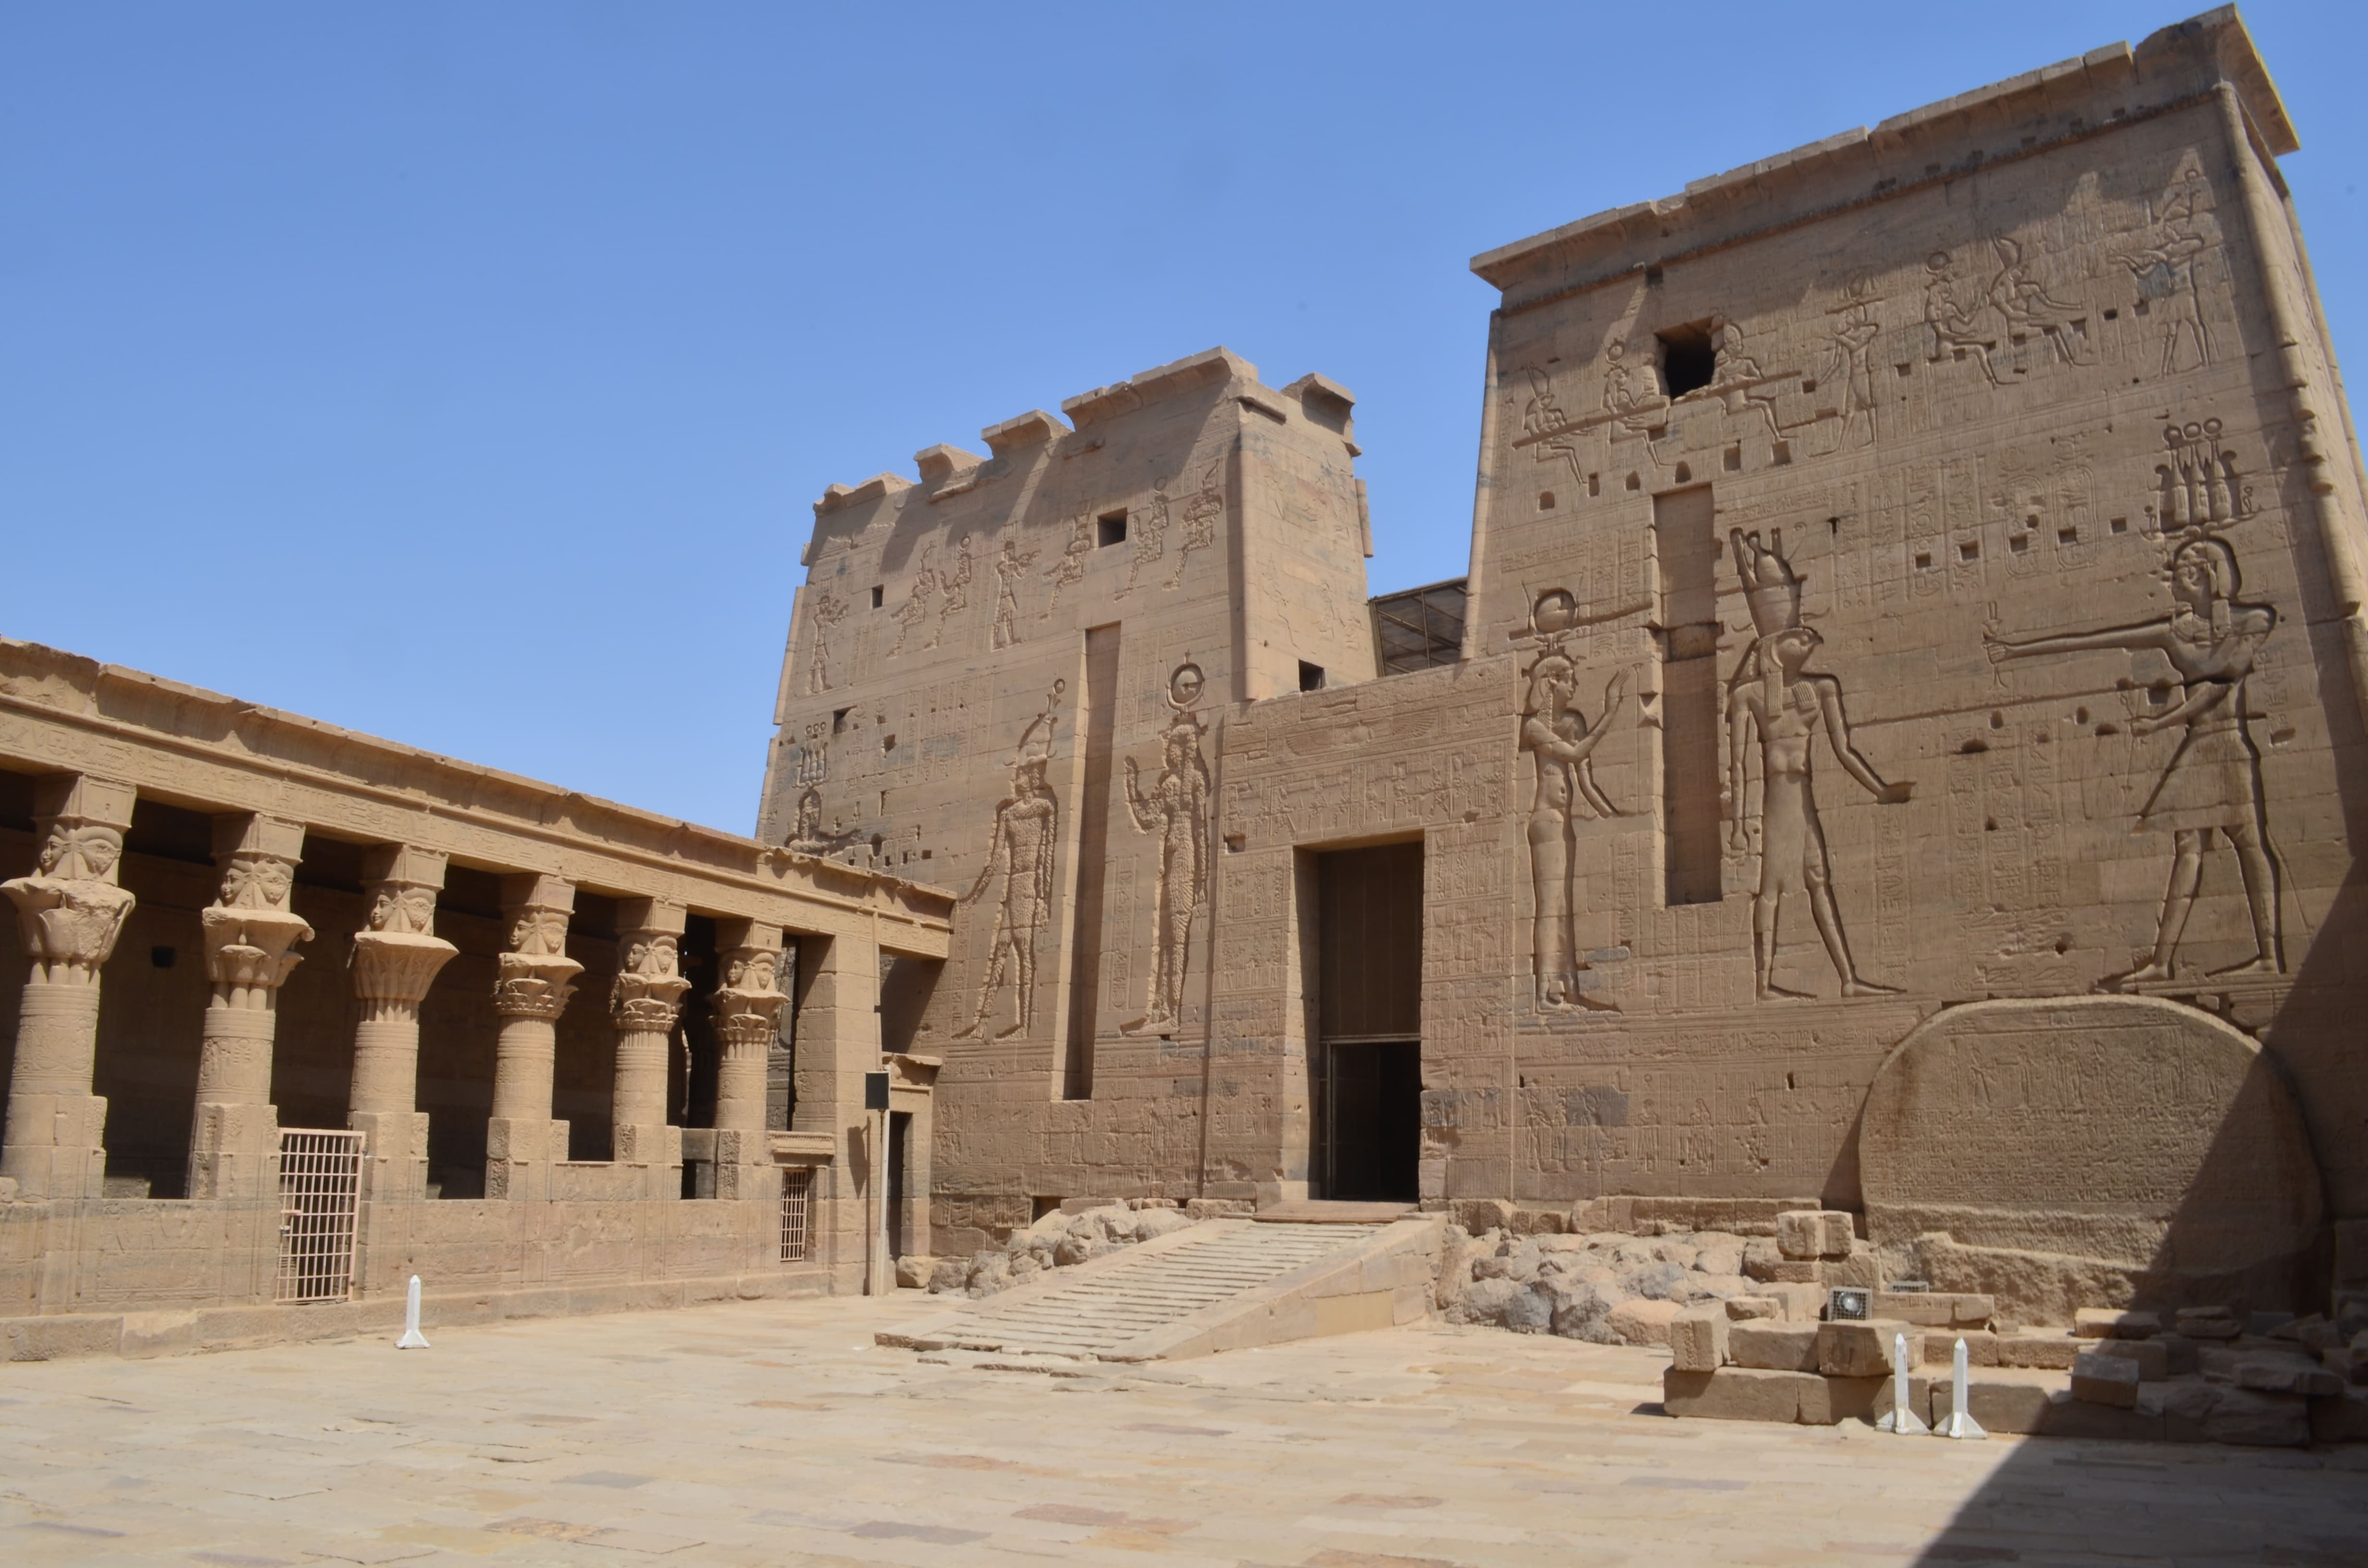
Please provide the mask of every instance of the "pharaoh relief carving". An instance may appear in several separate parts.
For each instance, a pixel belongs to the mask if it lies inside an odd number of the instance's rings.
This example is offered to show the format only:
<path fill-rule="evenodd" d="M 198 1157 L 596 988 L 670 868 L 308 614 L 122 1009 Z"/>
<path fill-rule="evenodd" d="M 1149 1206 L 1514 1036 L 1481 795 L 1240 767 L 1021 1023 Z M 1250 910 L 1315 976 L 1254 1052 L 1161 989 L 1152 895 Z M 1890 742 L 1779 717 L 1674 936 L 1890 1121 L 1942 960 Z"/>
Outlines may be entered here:
<path fill-rule="evenodd" d="M 2128 728 L 2137 737 L 2176 731 L 2177 744 L 2137 815 L 2136 831 L 2171 834 L 2172 865 L 2149 957 L 2133 971 L 2102 981 L 2100 989 L 2128 989 L 2175 983 L 2177 953 L 2199 889 L 2204 857 L 2218 839 L 2233 849 L 2245 892 L 2256 951 L 2248 958 L 2214 972 L 2213 977 L 2271 975 L 2283 971 L 2277 867 L 2271 851 L 2257 749 L 2249 729 L 2245 689 L 2259 651 L 2276 624 L 2273 607 L 2240 601 L 2241 576 L 2235 551 L 2217 530 L 2238 518 L 2246 494 L 2234 479 L 2235 457 L 2221 448 L 2217 419 L 2168 427 L 2169 460 L 2157 472 L 2170 612 L 2157 619 L 2094 631 L 2019 641 L 1984 633 L 1993 661 L 2100 650 L 2157 653 L 2168 659 L 2180 684 L 2180 699 L 2158 713 L 2146 707 L 2135 683 L 2125 683 L 2134 709 Z"/>
<path fill-rule="evenodd" d="M 1616 670 L 1606 684 L 1602 722 L 1591 726 L 1577 705 L 1577 672 L 1562 639 L 1578 621 L 1577 602 L 1569 592 L 1557 588 L 1538 596 L 1530 626 L 1543 648 L 1528 668 L 1519 744 L 1532 760 L 1533 788 L 1528 838 L 1533 892 L 1533 968 L 1536 1002 L 1542 1009 L 1617 1011 L 1613 1003 L 1588 994 L 1580 975 L 1588 968 L 1578 956 L 1576 945 L 1575 822 L 1620 815 L 1592 777 L 1591 756 L 1625 708 L 1627 671 Z"/>
<path fill-rule="evenodd" d="M 946 630 L 952 618 L 967 608 L 969 587 L 974 576 L 974 561 L 971 536 L 965 535 L 955 543 L 953 562 L 940 577 L 940 603 L 936 624 L 924 649 L 934 649 L 939 646 Z"/>
<path fill-rule="evenodd" d="M 1167 693 L 1172 717 L 1162 735 L 1162 772 L 1145 790 L 1135 758 L 1126 758 L 1124 790 L 1136 830 L 1161 837 L 1161 855 L 1155 904 L 1156 960 L 1146 1016 L 1123 1027 L 1132 1035 L 1174 1034 L 1180 1017 L 1191 924 L 1205 896 L 1209 868 L 1209 820 L 1212 785 L 1201 745 L 1206 725 L 1193 710 L 1204 690 L 1203 672 L 1190 660 L 1173 670 Z"/>
<path fill-rule="evenodd" d="M 1959 282 L 1959 260 L 1945 249 L 1932 251 L 1926 261 L 1925 323 L 1934 335 L 1930 360 L 1976 358 L 1991 386 L 2002 384 L 1993 355 L 2004 342 L 2012 347 L 2038 335 L 2064 364 L 2082 365 L 2081 344 L 2087 331 L 2084 309 L 2052 297 L 2020 240 L 2003 233 L 1992 236 L 1990 246 L 1997 267 L 1985 287 L 1977 284 L 1979 267 L 1970 263 L 1975 274 Z"/>
<path fill-rule="evenodd" d="M 2221 243 L 2210 187 L 2192 154 L 2180 165 L 2157 206 L 2147 245 L 2115 255 L 2139 283 L 2141 310 L 2151 313 L 2157 305 L 2163 312 L 2160 375 L 2207 366 L 2212 358 L 2210 337 L 2196 284 L 2195 270 L 2200 256 Z"/>
<path fill-rule="evenodd" d="M 1008 537 L 1002 543 L 993 564 L 996 578 L 996 596 L 990 639 L 993 649 L 1002 649 L 1012 645 L 1019 640 L 1018 626 L 1019 610 L 1018 584 L 1038 558 L 1037 551 L 1020 551 L 1016 540 Z"/>
<path fill-rule="evenodd" d="M 795 802 L 792 824 L 787 843 L 789 847 L 805 854 L 827 857 L 845 847 L 860 835 L 856 831 L 840 828 L 825 829 L 823 824 L 823 802 L 819 788 L 809 786 L 802 790 Z"/>
<path fill-rule="evenodd" d="M 1834 412 L 1839 422 L 1830 451 L 1847 445 L 1871 446 L 1878 437 L 1873 349 L 1883 332 L 1874 310 L 1882 298 L 1873 293 L 1872 279 L 1861 273 L 1846 284 L 1837 303 L 1827 308 L 1836 319 L 1827 337 L 1827 355 L 1817 372 L 1821 381 L 1839 389 Z"/>
<path fill-rule="evenodd" d="M 1768 372 L 1746 349 L 1744 334 L 1738 323 L 1722 315 L 1713 322 L 1713 368 L 1711 392 L 1720 396 L 1729 415 L 1757 414 L 1762 419 L 1772 440 L 1782 440 L 1783 433 L 1777 420 L 1775 397 L 1767 388 L 1796 378 L 1793 371 Z"/>
<path fill-rule="evenodd" d="M 1015 1021 L 994 1037 L 999 1040 L 1032 1029 L 1038 940 L 1050 916 L 1058 826 L 1058 805 L 1046 778 L 1057 722 L 1056 710 L 1066 682 L 1055 680 L 1043 710 L 1023 731 L 1010 765 L 1010 790 L 996 807 L 987 860 L 976 882 L 959 901 L 969 904 L 994 891 L 996 901 L 988 966 L 977 994 L 973 1018 L 953 1038 L 973 1038 L 980 1034 L 1008 981 L 1016 991 Z"/>
<path fill-rule="evenodd" d="M 1191 552 L 1212 547 L 1216 535 L 1216 523 L 1224 511 L 1224 460 L 1222 456 L 1206 465 L 1195 492 L 1184 501 L 1180 516 L 1180 538 L 1175 568 L 1165 587 L 1173 589 L 1180 585 Z"/>
<path fill-rule="evenodd" d="M 923 551 L 919 566 L 906 597 L 895 615 L 899 631 L 886 655 L 893 659 L 902 654 L 912 633 L 928 619 L 930 602 L 938 591 L 939 577 L 935 567 L 936 545 L 930 545 Z"/>
<path fill-rule="evenodd" d="M 1759 869 L 1752 912 L 1756 994 L 1761 1001 L 1808 995 L 1775 983 L 1782 908 L 1787 893 L 1803 892 L 1845 996 L 1893 994 L 1898 988 L 1868 981 L 1855 969 L 1832 887 L 1830 858 L 1813 789 L 1814 743 L 1820 727 L 1846 773 L 1883 804 L 1900 804 L 1910 799 L 1911 784 L 1885 782 L 1853 744 L 1839 678 L 1804 668 L 1823 640 L 1802 618 L 1802 580 L 1783 555 L 1781 532 L 1772 529 L 1764 547 L 1758 534 L 1735 529 L 1729 539 L 1756 633 L 1729 682 L 1726 695 L 1728 806 L 1733 850 L 1748 854 L 1752 837 L 1748 790 L 1750 755 L 1756 740 L 1761 784 L 1757 815 Z"/>
<path fill-rule="evenodd" d="M 1152 506 L 1133 517 L 1129 540 L 1132 554 L 1126 581 L 1115 597 L 1123 598 L 1133 590 L 1144 567 L 1157 562 L 1164 556 L 1169 524 L 1169 504 L 1162 480 L 1155 483 Z"/>
<path fill-rule="evenodd" d="M 1072 524 L 1069 539 L 1064 546 L 1062 556 L 1048 574 L 1052 585 L 1043 617 L 1049 619 L 1054 612 L 1064 589 L 1084 579 L 1088 560 L 1096 547 L 1096 525 L 1090 512 L 1081 512 Z"/>
<path fill-rule="evenodd" d="M 828 659 L 831 631 L 847 614 L 848 601 L 825 587 L 816 591 L 808 608 L 813 627 L 806 673 L 806 693 L 815 695 L 832 689 L 833 680 Z"/>

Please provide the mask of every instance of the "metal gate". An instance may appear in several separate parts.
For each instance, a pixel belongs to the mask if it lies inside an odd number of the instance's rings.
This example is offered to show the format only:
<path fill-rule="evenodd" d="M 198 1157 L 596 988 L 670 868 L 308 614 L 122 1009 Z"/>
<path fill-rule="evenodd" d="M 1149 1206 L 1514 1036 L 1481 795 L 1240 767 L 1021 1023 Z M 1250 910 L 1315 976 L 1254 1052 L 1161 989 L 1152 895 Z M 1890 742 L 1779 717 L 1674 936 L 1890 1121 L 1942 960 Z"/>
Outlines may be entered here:
<path fill-rule="evenodd" d="M 782 1172 L 783 1186 L 780 1221 L 780 1260 L 783 1262 L 803 1261 L 808 1255 L 811 1196 L 814 1171 L 805 1167 L 786 1167 Z"/>
<path fill-rule="evenodd" d="M 357 1227 L 359 1170 L 365 1134 L 358 1131 L 283 1129 L 280 1133 L 280 1221 L 277 1301 L 285 1304 L 350 1300 Z"/>

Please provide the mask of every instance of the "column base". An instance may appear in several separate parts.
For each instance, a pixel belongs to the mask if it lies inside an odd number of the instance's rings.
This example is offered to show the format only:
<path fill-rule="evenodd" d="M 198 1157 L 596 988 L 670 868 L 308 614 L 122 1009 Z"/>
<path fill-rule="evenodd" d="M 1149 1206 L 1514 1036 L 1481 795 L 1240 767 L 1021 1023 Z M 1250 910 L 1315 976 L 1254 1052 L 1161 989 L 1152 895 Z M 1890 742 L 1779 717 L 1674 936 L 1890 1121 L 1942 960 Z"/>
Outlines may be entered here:
<path fill-rule="evenodd" d="M 565 1160 L 568 1145 L 568 1121 L 494 1117 L 488 1119 L 485 1197 L 490 1199 L 544 1200 L 552 1196 L 552 1166 Z"/>
<path fill-rule="evenodd" d="M 614 1127 L 612 1136 L 614 1164 L 620 1168 L 636 1167 L 641 1196 L 652 1199 L 678 1199 L 681 1196 L 681 1168 L 685 1161 L 684 1129 L 669 1125 L 643 1125 L 628 1123 Z"/>
<path fill-rule="evenodd" d="M 365 1150 L 361 1166 L 360 1199 L 367 1202 L 414 1202 L 425 1200 L 427 1172 L 428 1115 L 416 1112 L 351 1112 L 347 1126 L 365 1134 Z"/>
<path fill-rule="evenodd" d="M 8 1142 L 0 1152 L 0 1175 L 15 1180 L 17 1196 L 25 1199 L 95 1199 L 103 1196 L 105 1162 L 103 1137 L 108 1104 L 106 1097 L 84 1095 L 27 1094 L 12 1097 L 7 1115 Z"/>
<path fill-rule="evenodd" d="M 191 1199 L 278 1200 L 279 1183 L 279 1143 L 276 1105 L 246 1103 L 200 1103 L 195 1107 L 188 1191 Z"/>

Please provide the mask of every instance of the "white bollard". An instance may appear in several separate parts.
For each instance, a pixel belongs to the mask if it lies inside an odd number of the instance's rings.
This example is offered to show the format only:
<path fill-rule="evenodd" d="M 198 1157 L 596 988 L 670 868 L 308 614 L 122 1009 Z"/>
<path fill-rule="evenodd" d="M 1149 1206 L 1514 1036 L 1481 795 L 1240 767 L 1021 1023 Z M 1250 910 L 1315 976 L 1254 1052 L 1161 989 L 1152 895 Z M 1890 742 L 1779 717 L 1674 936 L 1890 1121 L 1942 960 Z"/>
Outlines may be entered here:
<path fill-rule="evenodd" d="M 1895 1394 L 1893 1412 L 1877 1422 L 1877 1429 L 1905 1435 L 1927 1434 L 1930 1429 L 1926 1422 L 1914 1412 L 1910 1404 L 1910 1371 L 1907 1345 L 1904 1334 L 1895 1334 L 1893 1377 Z"/>
<path fill-rule="evenodd" d="M 396 1343 L 396 1348 L 428 1348 L 429 1344 L 420 1332 L 421 1284 L 419 1278 L 414 1274 L 408 1283 L 404 1331 Z"/>
<path fill-rule="evenodd" d="M 1968 1354 L 1965 1341 L 1960 1336 L 1955 1344 L 1952 1360 L 1952 1396 L 1951 1415 L 1941 1435 L 1956 1439 L 1978 1439 L 1987 1437 L 1987 1432 L 1969 1414 L 1970 1380 Z"/>

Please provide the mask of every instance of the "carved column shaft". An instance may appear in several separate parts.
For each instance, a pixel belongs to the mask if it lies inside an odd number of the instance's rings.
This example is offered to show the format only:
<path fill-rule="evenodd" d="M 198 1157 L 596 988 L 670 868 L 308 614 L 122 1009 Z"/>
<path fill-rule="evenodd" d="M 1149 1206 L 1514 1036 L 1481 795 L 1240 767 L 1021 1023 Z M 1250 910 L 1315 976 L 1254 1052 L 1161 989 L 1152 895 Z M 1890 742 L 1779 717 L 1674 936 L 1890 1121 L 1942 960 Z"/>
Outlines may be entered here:
<path fill-rule="evenodd" d="M 688 915 L 680 903 L 654 899 L 624 901 L 619 907 L 619 970 L 612 986 L 611 1009 L 617 1030 L 612 1109 L 614 1156 L 617 1161 L 657 1165 L 680 1162 L 678 1131 L 669 1139 L 666 1112 L 669 1040 L 689 982 L 680 975 L 678 943 Z"/>
<path fill-rule="evenodd" d="M 123 834 L 129 825 L 135 793 L 131 786 L 72 774 L 43 779 L 36 787 L 36 825 L 42 842 L 34 873 L 0 885 L 16 907 L 31 969 L 21 998 L 5 1134 L 0 1134 L 0 1171 L 26 1198 L 96 1198 L 103 1192 L 105 1098 L 93 1095 L 100 974 L 135 902 L 118 883 Z"/>
<path fill-rule="evenodd" d="M 724 922 L 719 929 L 722 983 L 712 1000 L 721 1047 L 714 1125 L 718 1131 L 743 1133 L 747 1159 L 754 1159 L 765 1130 L 767 1078 L 769 1049 L 777 1032 L 779 1012 L 788 998 L 778 987 L 782 937 L 779 929 L 753 922 Z"/>
<path fill-rule="evenodd" d="M 502 1020 L 496 1044 L 492 1114 L 488 1122 L 488 1198 L 538 1199 L 548 1195 L 550 1165 L 566 1155 L 566 1124 L 552 1119 L 556 1019 L 566 1005 L 582 965 L 565 955 L 565 943 L 575 889 L 560 878 L 527 873 L 503 879 L 504 912 L 509 930 L 509 949 L 500 955 L 494 1008 Z"/>
<path fill-rule="evenodd" d="M 256 813 L 215 818 L 214 852 L 222 871 L 221 897 L 200 914 L 211 998 L 203 1018 L 188 1189 L 191 1199 L 256 1199 L 277 1189 L 278 1129 L 270 1088 L 278 994 L 302 957 L 290 949 L 314 933 L 292 909 L 293 877 L 306 831 L 302 824 Z"/>
<path fill-rule="evenodd" d="M 347 1125 L 366 1133 L 365 1196 L 379 1200 L 425 1197 L 427 1118 L 416 1110 L 418 1008 L 434 979 L 458 949 L 433 934 L 436 900 L 447 869 L 445 854 L 406 846 L 380 846 L 366 854 L 364 887 L 372 899 L 366 929 L 356 934 L 351 960 L 353 982 L 362 1012 L 356 1031 Z"/>

